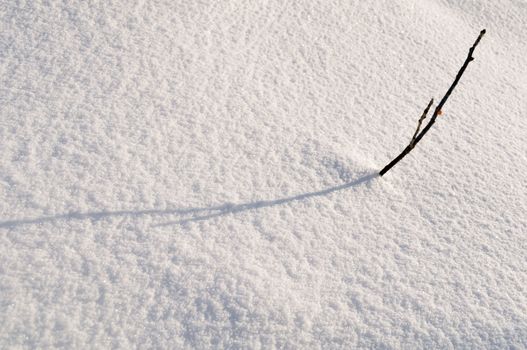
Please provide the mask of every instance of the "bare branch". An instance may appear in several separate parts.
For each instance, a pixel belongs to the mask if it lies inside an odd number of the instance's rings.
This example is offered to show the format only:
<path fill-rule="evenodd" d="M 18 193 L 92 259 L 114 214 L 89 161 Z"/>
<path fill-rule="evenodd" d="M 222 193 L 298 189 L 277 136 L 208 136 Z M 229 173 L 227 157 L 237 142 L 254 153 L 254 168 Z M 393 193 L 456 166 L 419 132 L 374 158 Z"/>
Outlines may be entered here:
<path fill-rule="evenodd" d="M 380 176 L 382 176 L 396 164 L 408 154 L 429 130 L 435 122 L 437 117 L 441 112 L 443 106 L 446 102 L 456 86 L 467 67 L 470 62 L 474 60 L 474 58 L 472 55 L 476 47 L 479 43 L 481 39 L 487 30 L 483 29 L 476 40 L 473 45 L 470 49 L 467 57 L 464 63 L 458 72 L 453 82 L 449 88 L 444 96 L 436 107 L 432 116 L 430 120 L 423 130 L 419 134 L 413 138 L 411 143 L 393 160 L 380 171 Z"/>

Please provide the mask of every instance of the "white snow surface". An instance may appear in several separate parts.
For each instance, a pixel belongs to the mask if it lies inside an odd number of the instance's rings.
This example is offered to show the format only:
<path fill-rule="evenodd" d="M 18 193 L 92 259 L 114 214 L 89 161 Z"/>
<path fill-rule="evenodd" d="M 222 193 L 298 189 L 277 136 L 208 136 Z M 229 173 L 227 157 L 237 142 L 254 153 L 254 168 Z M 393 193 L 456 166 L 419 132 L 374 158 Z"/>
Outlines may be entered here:
<path fill-rule="evenodd" d="M 443 348 L 527 348 L 527 101 L 527 4 L 524 0 L 266 1 L 20 1 L 0 0 L 0 348 L 246 348 L 250 349 Z M 488 29 L 470 64 L 435 125 L 412 152 L 382 178 L 375 174 L 406 146 L 430 97 L 439 100 L 453 81 L 480 29 Z"/>

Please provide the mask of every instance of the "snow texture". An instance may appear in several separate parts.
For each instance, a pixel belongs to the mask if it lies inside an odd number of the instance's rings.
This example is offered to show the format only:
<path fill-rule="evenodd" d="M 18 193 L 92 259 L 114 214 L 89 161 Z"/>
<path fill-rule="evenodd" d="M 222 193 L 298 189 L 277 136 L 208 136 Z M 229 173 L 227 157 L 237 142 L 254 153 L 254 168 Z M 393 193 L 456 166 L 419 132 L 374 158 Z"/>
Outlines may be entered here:
<path fill-rule="evenodd" d="M 523 0 L 477 1 L 432 0 L 370 1 L 240 1 L 0 1 L 0 348 L 290 348 L 294 349 L 319 348 L 527 348 L 527 118 L 527 63 L 527 5 Z M 375 174 L 406 146 L 430 97 L 442 98 L 482 28 L 488 29 L 466 72 L 431 131 L 408 156 L 381 179 Z"/>

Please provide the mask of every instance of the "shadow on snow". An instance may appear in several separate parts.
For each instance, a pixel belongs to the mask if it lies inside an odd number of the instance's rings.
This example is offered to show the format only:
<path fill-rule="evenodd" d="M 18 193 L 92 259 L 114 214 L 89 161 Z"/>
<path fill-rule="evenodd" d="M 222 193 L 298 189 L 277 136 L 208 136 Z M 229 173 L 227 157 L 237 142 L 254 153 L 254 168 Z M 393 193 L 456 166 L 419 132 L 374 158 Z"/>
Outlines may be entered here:
<path fill-rule="evenodd" d="M 295 201 L 299 201 L 313 197 L 324 196 L 334 192 L 354 187 L 367 182 L 378 176 L 378 173 L 372 173 L 348 183 L 314 192 L 309 192 L 293 196 L 271 200 L 266 200 L 237 204 L 228 203 L 216 206 L 197 208 L 166 209 L 136 210 L 104 211 L 80 213 L 81 212 L 72 212 L 58 215 L 26 219 L 11 220 L 0 222 L 0 228 L 13 228 L 21 225 L 40 224 L 62 220 L 83 220 L 88 219 L 95 220 L 99 220 L 110 217 L 124 217 L 128 216 L 133 217 L 146 216 L 183 215 L 193 215 L 189 218 L 152 225 L 156 227 L 174 225 L 211 219 L 229 214 L 234 214 L 249 210 L 253 210 L 280 205 Z"/>

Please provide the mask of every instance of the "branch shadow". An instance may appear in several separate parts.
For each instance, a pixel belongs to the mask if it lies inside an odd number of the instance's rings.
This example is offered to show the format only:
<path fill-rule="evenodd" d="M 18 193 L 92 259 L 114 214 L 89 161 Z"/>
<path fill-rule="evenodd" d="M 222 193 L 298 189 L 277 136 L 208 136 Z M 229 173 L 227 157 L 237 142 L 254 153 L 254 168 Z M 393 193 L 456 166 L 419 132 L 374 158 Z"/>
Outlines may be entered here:
<path fill-rule="evenodd" d="M 229 214 L 234 214 L 249 210 L 265 208 L 283 204 L 295 201 L 299 201 L 310 198 L 327 195 L 334 192 L 357 186 L 367 182 L 378 176 L 378 172 L 375 172 L 348 183 L 333 187 L 318 191 L 305 193 L 294 196 L 271 200 L 266 200 L 251 202 L 235 205 L 231 204 L 227 204 L 213 208 L 209 208 L 209 211 L 214 211 L 216 212 L 203 215 L 194 216 L 190 218 L 153 225 L 153 227 L 158 227 L 206 220 Z"/>
<path fill-rule="evenodd" d="M 4 221 L 0 222 L 0 228 L 14 228 L 22 225 L 41 224 L 63 220 L 99 220 L 110 217 L 126 217 L 179 215 L 191 215 L 191 217 L 179 220 L 162 223 L 153 225 L 153 227 L 159 227 L 206 220 L 229 214 L 235 214 L 240 212 L 274 206 L 315 197 L 327 195 L 331 193 L 360 185 L 369 181 L 378 176 L 377 172 L 366 175 L 360 178 L 348 183 L 314 192 L 309 192 L 293 196 L 271 200 L 266 200 L 236 204 L 228 203 L 220 205 L 208 207 L 198 207 L 167 209 L 135 210 L 108 211 L 86 212 L 73 212 L 57 215 Z"/>

